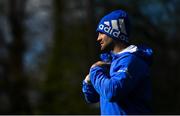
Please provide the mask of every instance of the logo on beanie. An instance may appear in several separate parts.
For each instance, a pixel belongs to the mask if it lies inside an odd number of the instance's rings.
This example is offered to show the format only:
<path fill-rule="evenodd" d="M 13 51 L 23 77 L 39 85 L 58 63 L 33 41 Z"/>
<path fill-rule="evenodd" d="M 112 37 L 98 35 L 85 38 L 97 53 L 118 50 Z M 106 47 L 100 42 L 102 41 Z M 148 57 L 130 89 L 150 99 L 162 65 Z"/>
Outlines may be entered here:
<path fill-rule="evenodd" d="M 104 24 L 100 24 L 98 28 L 103 31 L 113 36 L 114 37 L 122 39 L 123 37 L 123 39 L 127 38 L 123 36 L 127 35 L 127 33 L 125 27 L 124 19 L 120 19 L 118 20 L 105 21 Z M 126 34 L 124 35 L 120 35 L 121 33 Z"/>

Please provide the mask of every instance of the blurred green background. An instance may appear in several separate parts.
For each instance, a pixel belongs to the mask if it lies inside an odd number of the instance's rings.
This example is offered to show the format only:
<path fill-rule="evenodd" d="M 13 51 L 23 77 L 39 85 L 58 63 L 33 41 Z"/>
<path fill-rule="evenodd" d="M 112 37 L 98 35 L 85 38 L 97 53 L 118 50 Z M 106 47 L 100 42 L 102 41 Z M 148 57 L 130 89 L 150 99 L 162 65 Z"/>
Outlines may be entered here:
<path fill-rule="evenodd" d="M 84 99 L 81 91 L 82 81 L 88 72 L 90 66 L 99 59 L 99 48 L 96 41 L 97 33 L 95 32 L 97 24 L 101 17 L 113 10 L 122 9 L 128 11 L 131 19 L 131 39 L 133 44 L 145 43 L 154 49 L 154 62 L 152 66 L 153 99 L 152 103 L 154 114 L 180 114 L 180 53 L 179 55 L 180 47 L 180 21 L 179 8 L 180 0 L 77 0 L 0 0 L 0 105 L 0 114 L 99 114 L 99 104 L 87 104 Z"/>

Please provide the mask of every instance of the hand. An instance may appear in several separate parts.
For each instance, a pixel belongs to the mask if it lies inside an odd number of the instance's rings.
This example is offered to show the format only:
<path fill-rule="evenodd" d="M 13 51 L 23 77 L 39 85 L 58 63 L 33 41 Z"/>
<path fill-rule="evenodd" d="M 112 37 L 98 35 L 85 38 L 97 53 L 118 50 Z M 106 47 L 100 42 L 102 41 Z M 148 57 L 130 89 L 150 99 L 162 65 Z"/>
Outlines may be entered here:
<path fill-rule="evenodd" d="M 101 61 L 98 61 L 92 65 L 91 68 L 95 67 L 96 66 L 101 66 L 110 65 L 110 63 Z"/>
<path fill-rule="evenodd" d="M 90 80 L 89 73 L 85 78 L 84 82 L 85 80 L 85 82 L 90 84 L 91 83 Z"/>

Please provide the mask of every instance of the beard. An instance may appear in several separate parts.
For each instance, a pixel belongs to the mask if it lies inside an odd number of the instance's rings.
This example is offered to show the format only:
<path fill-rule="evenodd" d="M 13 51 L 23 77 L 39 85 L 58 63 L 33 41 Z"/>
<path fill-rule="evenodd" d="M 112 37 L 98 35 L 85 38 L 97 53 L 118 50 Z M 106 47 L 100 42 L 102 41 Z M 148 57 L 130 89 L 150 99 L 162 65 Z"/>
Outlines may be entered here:
<path fill-rule="evenodd" d="M 109 43 L 102 47 L 101 46 L 101 51 L 102 53 L 106 53 L 112 51 L 115 45 L 113 41 Z"/>

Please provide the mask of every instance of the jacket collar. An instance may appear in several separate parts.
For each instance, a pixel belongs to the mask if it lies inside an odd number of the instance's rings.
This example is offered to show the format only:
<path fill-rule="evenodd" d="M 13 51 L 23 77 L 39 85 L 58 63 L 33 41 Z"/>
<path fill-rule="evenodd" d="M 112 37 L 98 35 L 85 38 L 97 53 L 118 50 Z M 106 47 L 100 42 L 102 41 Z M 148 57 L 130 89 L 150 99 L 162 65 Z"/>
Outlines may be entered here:
<path fill-rule="evenodd" d="M 137 51 L 138 49 L 136 45 L 131 45 L 127 47 L 121 51 L 117 53 L 115 53 L 112 51 L 110 52 L 112 57 L 112 60 L 114 60 L 119 57 L 123 54 L 128 53 L 133 53 Z"/>

